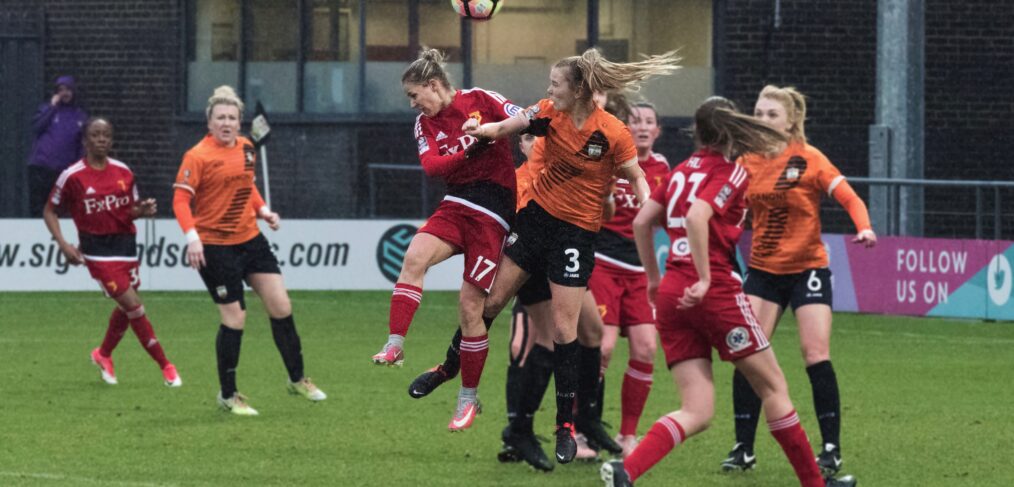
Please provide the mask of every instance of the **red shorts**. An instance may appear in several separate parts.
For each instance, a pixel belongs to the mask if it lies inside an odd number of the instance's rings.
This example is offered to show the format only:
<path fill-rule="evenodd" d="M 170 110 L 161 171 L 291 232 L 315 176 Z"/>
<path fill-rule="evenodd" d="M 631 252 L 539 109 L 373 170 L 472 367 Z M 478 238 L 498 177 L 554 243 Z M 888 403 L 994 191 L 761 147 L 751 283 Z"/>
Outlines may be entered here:
<path fill-rule="evenodd" d="M 137 289 L 141 283 L 139 273 L 139 260 L 86 260 L 85 264 L 90 274 L 99 284 L 106 295 L 114 298 L 120 296 L 130 288 Z"/>
<path fill-rule="evenodd" d="M 596 265 L 593 271 L 588 285 L 594 297 L 603 319 L 604 324 L 623 327 L 644 324 L 651 324 L 655 323 L 654 310 L 648 302 L 646 288 L 647 280 L 644 272 L 636 272 L 620 269 L 596 259 Z"/>
<path fill-rule="evenodd" d="M 766 349 L 770 345 L 754 315 L 739 283 L 713 283 L 701 304 L 689 309 L 676 309 L 686 287 L 694 284 L 684 277 L 666 273 L 657 297 L 657 327 L 668 365 L 672 366 L 681 361 L 697 358 L 711 359 L 711 347 L 715 348 L 723 361 L 734 361 Z"/>
<path fill-rule="evenodd" d="M 438 206 L 434 213 L 418 231 L 428 233 L 456 247 L 456 252 L 464 254 L 464 267 L 463 280 L 475 285 L 488 293 L 496 274 L 506 238 L 508 227 L 506 223 L 494 216 L 492 212 L 487 213 L 455 202 L 444 200 Z"/>

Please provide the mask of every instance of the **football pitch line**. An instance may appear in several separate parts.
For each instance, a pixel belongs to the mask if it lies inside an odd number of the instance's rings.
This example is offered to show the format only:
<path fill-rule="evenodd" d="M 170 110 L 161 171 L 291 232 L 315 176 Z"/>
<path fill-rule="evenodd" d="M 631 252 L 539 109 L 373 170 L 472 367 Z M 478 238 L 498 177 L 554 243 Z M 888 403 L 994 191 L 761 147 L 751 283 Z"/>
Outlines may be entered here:
<path fill-rule="evenodd" d="M 107 485 L 130 487 L 170 487 L 178 485 L 176 484 L 169 484 L 145 482 L 112 481 L 105 479 L 99 479 L 84 477 L 70 476 L 61 474 L 40 472 L 28 472 L 0 471 L 0 477 L 41 480 L 49 480 L 62 483 L 71 482 L 80 484 L 84 483 L 88 484 Z"/>

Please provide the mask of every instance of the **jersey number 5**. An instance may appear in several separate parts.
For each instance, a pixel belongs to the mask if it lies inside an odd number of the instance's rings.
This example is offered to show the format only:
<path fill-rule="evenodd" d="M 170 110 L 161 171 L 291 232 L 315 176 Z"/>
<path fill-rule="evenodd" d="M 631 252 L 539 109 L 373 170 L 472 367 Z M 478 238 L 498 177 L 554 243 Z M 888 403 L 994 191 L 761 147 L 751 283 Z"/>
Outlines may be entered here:
<path fill-rule="evenodd" d="M 682 172 L 675 172 L 669 182 L 669 188 L 672 188 L 674 184 L 676 188 L 670 197 L 666 212 L 668 228 L 681 228 L 685 226 L 685 216 L 675 217 L 674 213 L 677 204 L 686 186 L 688 178 L 692 186 L 687 197 L 687 203 L 693 203 L 696 199 L 696 192 L 701 181 L 706 177 L 706 173 L 700 172 L 695 172 L 690 174 L 689 178 Z"/>

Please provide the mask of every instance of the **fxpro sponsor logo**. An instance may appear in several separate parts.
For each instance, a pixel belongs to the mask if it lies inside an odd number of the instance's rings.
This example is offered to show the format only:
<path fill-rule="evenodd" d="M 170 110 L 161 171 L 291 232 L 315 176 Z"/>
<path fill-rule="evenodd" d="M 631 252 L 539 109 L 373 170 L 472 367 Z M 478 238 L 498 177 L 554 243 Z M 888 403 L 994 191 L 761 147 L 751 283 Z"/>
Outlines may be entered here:
<path fill-rule="evenodd" d="M 376 256 L 378 268 L 383 276 L 392 283 L 396 283 L 401 270 L 408 247 L 418 228 L 408 224 L 399 224 L 388 229 L 380 238 L 377 245 Z"/>
<path fill-rule="evenodd" d="M 989 296 L 995 305 L 1002 306 L 1006 304 L 1010 297 L 1012 289 L 1012 282 L 1011 265 L 1005 255 L 998 254 L 993 257 L 988 265 L 987 280 L 987 287 Z"/>

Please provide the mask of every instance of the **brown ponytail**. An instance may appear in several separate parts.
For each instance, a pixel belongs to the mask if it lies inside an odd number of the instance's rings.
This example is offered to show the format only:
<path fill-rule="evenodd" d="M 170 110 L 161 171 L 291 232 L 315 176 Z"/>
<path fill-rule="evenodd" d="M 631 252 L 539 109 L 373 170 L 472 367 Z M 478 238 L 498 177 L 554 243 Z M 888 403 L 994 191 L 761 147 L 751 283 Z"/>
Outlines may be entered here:
<path fill-rule="evenodd" d="M 694 137 L 698 145 L 710 147 L 721 152 L 730 159 L 734 159 L 745 153 L 772 153 L 779 145 L 787 141 L 787 136 L 753 117 L 739 113 L 735 104 L 726 98 L 714 96 L 705 100 L 697 110 L 694 119 Z"/>

